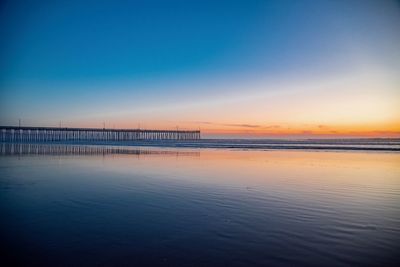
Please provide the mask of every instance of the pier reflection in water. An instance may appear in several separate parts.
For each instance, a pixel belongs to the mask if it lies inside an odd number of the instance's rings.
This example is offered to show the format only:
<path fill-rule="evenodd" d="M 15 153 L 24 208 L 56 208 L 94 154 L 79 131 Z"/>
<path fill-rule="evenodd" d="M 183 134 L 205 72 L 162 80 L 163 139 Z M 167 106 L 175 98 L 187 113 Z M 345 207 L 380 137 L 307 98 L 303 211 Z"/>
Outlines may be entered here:
<path fill-rule="evenodd" d="M 192 151 L 164 149 L 155 148 L 146 148 L 115 146 L 104 146 L 82 145 L 56 144 L 37 144 L 15 143 L 0 143 L 0 155 L 20 155 L 18 156 L 26 155 L 112 155 L 116 154 L 125 155 L 143 155 L 141 156 L 150 155 L 175 156 L 189 156 L 198 157 L 201 153 L 198 151 Z"/>

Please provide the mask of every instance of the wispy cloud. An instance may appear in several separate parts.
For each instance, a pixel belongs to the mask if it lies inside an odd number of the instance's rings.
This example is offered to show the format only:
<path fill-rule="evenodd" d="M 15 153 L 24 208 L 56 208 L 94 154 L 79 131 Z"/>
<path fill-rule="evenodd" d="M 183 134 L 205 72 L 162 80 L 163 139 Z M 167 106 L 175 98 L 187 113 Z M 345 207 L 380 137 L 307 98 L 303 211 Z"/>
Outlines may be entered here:
<path fill-rule="evenodd" d="M 266 125 L 268 126 L 264 126 L 263 128 L 268 129 L 278 129 L 282 127 L 279 125 Z"/>
<path fill-rule="evenodd" d="M 251 128 L 258 128 L 262 127 L 261 125 L 245 124 L 221 124 L 225 126 L 236 127 Z"/>
<path fill-rule="evenodd" d="M 193 123 L 207 125 L 221 126 L 241 128 L 246 128 L 264 130 L 271 130 L 282 129 L 283 126 L 281 125 L 276 124 L 270 125 L 255 124 L 237 123 L 219 123 L 208 121 L 194 121 L 190 123 Z"/>
<path fill-rule="evenodd" d="M 223 126 L 233 127 L 250 128 L 261 128 L 262 126 L 263 125 L 251 124 L 235 124 L 221 123 L 217 123 L 206 121 L 195 121 L 194 123 L 210 125 Z"/>

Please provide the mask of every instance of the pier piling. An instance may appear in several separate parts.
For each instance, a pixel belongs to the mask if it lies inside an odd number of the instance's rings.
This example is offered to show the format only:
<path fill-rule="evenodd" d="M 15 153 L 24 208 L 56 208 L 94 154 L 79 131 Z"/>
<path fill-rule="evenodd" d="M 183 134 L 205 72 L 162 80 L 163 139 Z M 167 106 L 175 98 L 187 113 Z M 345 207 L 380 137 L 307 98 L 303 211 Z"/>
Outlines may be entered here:
<path fill-rule="evenodd" d="M 181 130 L 159 130 L 137 129 L 117 129 L 95 128 L 72 128 L 50 127 L 44 127 L 0 126 L 0 142 L 33 142 L 78 141 L 133 141 L 172 140 L 197 140 L 201 139 L 200 130 L 189 131 Z"/>

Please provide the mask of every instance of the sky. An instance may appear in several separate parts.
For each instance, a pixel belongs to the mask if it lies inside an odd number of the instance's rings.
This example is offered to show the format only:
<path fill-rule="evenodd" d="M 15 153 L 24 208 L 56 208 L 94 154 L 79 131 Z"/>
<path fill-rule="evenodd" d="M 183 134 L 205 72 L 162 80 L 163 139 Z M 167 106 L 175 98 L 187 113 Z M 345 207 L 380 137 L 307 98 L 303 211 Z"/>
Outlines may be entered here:
<path fill-rule="evenodd" d="M 17 125 L 20 119 L 23 126 L 101 127 L 118 128 L 181 129 L 201 129 L 203 137 L 251 138 L 368 137 L 400 137 L 400 3 L 396 1 L 343 1 L 291 1 L 287 0 L 269 1 L 76 1 L 15 1 L 0 2 L 0 125 Z"/>

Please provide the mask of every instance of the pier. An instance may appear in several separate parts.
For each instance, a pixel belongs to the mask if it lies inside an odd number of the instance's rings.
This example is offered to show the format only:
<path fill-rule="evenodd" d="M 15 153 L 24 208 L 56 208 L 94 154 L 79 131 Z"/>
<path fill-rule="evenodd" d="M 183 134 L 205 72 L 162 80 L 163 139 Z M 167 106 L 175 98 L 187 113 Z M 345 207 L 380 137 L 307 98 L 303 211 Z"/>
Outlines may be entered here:
<path fill-rule="evenodd" d="M 50 127 L 28 127 L 6 126 L 0 126 L 0 142 L 44 142 L 67 141 L 133 141 L 170 140 L 199 140 L 201 137 L 200 130 L 189 131 L 185 130 L 159 130 L 137 129 L 118 129 L 96 128 L 72 128 Z"/>

